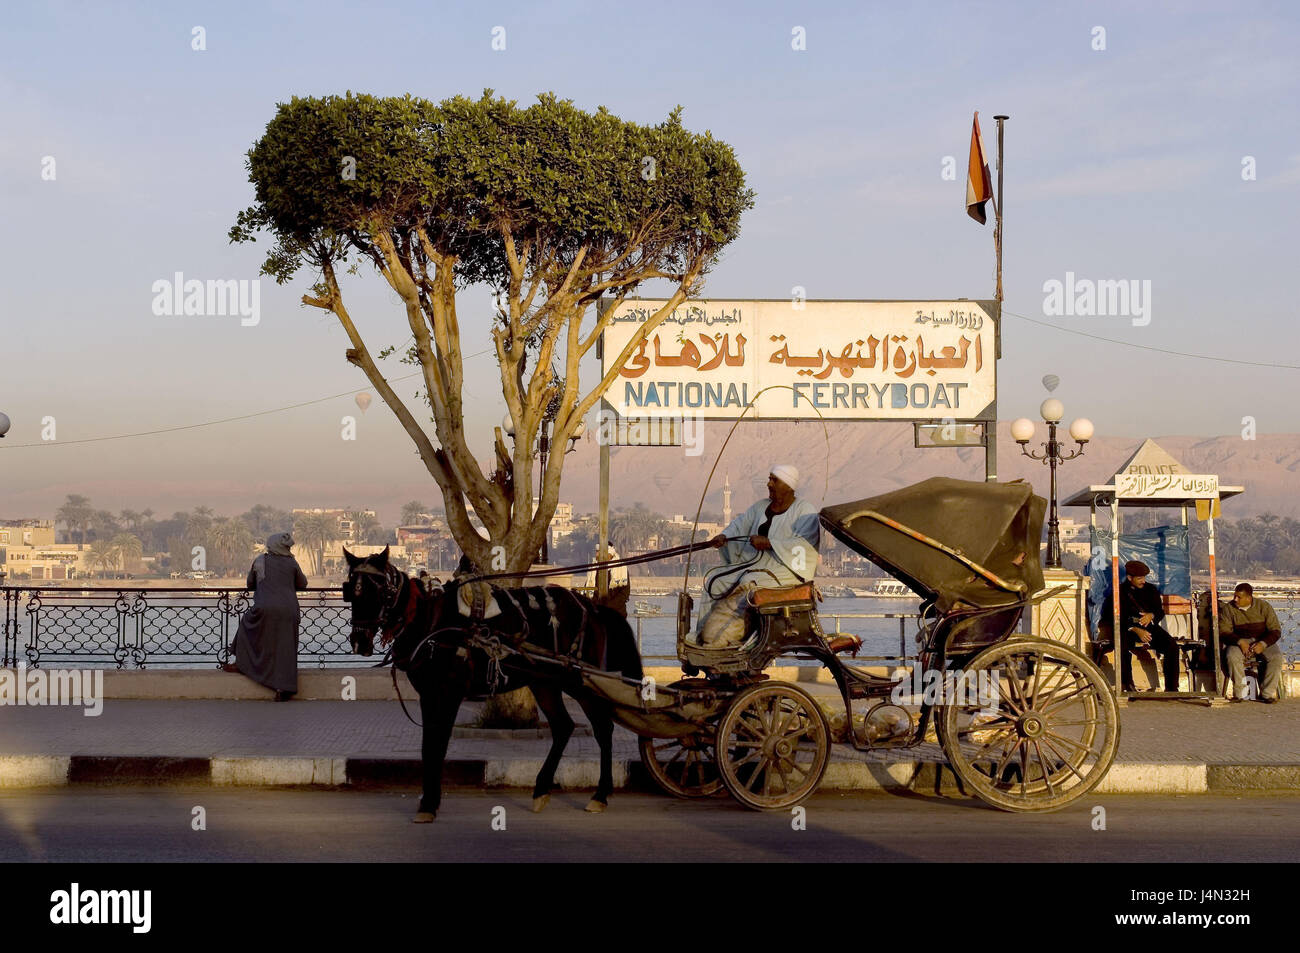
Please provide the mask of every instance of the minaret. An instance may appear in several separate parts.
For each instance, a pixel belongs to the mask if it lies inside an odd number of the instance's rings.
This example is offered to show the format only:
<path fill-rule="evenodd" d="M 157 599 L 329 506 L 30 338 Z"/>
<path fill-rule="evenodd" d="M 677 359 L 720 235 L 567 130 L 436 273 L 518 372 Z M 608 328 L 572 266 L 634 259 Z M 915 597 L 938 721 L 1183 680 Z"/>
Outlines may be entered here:
<path fill-rule="evenodd" d="M 723 522 L 724 526 L 729 525 L 731 521 L 731 489 L 729 481 L 729 474 L 727 474 L 724 481 L 723 494 Z"/>

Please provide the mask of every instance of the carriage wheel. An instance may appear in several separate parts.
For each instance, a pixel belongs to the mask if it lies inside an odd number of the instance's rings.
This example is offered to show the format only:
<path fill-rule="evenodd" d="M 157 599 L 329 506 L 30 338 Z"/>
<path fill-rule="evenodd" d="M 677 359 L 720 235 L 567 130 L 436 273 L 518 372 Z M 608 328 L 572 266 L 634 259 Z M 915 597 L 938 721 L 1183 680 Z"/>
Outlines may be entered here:
<path fill-rule="evenodd" d="M 937 711 L 939 737 L 949 762 L 965 786 L 985 802 L 1005 810 L 1025 812 L 1058 810 L 1094 788 L 1104 777 L 1114 760 L 1119 738 L 1118 708 L 1102 673 L 1092 662 L 1068 646 L 1042 639 L 1021 639 L 997 644 L 977 654 L 964 671 L 965 699 L 959 692 Z M 981 687 L 989 689 L 982 698 L 976 696 Z M 954 688 L 951 678 L 944 691 Z"/>
<path fill-rule="evenodd" d="M 717 761 L 724 785 L 739 802 L 755 810 L 787 809 L 814 793 L 825 771 L 830 755 L 830 729 L 822 709 L 805 691 L 791 684 L 776 682 L 751 686 L 737 695 L 722 718 L 717 735 Z"/>
<path fill-rule="evenodd" d="M 640 754 L 642 763 L 659 786 L 672 795 L 683 798 L 704 798 L 719 793 L 723 786 L 713 754 L 712 740 L 698 734 L 664 739 L 640 737 Z"/>

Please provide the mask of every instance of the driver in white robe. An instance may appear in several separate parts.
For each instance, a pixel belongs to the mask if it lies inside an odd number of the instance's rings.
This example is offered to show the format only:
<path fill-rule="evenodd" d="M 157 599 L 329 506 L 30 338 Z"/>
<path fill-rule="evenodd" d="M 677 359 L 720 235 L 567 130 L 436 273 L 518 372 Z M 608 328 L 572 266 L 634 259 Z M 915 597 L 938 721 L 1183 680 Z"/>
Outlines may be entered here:
<path fill-rule="evenodd" d="M 817 510 L 807 500 L 795 498 L 800 476 L 795 466 L 783 464 L 772 467 L 768 481 L 769 499 L 759 501 L 735 518 L 722 534 L 713 538 L 710 544 L 722 550 L 723 565 L 706 573 L 698 633 L 701 645 L 719 647 L 741 643 L 745 636 L 745 615 L 748 594 L 758 588 L 778 588 L 798 585 L 813 578 L 819 562 L 820 524 Z M 743 540 L 728 542 L 727 537 L 747 537 Z"/>

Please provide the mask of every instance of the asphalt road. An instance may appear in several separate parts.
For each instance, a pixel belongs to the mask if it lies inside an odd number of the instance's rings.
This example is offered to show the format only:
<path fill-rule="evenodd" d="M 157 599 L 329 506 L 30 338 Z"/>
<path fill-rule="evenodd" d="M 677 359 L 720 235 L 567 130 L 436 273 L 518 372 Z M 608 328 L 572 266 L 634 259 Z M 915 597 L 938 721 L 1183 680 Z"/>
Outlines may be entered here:
<path fill-rule="evenodd" d="M 806 802 L 806 830 L 794 830 L 794 815 L 750 813 L 725 798 L 688 802 L 650 794 L 615 794 L 606 814 L 584 813 L 585 793 L 557 793 L 544 814 L 532 815 L 527 791 L 451 790 L 434 825 L 413 826 L 414 793 L 401 791 L 322 791 L 104 787 L 0 792 L 0 861 L 523 861 L 544 860 L 662 862 L 742 860 L 963 861 L 1293 861 L 1300 838 L 1300 796 L 1097 797 L 1053 815 L 1012 815 L 963 799 L 822 793 Z M 1105 807 L 1106 830 L 1094 830 L 1095 806 Z M 202 807 L 207 830 L 192 830 L 196 807 Z M 2 879 L 22 874 L 0 871 Z"/>

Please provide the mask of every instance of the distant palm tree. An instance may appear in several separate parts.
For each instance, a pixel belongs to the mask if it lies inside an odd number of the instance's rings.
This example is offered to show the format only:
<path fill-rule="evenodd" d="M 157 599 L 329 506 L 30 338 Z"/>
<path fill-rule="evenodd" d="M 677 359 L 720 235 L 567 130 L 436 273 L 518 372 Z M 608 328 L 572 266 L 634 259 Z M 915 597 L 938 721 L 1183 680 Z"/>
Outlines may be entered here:
<path fill-rule="evenodd" d="M 420 519 L 421 514 L 428 512 L 428 508 L 423 503 L 416 501 L 411 501 L 403 505 L 401 512 L 401 525 L 417 525 Z"/>
<path fill-rule="evenodd" d="M 88 498 L 84 496 L 71 494 L 67 496 L 65 504 L 57 511 L 56 518 L 68 527 L 69 533 L 80 530 L 80 548 L 84 550 L 87 531 L 90 527 L 95 514 Z"/>
<path fill-rule="evenodd" d="M 108 542 L 109 550 L 113 553 L 115 567 L 125 570 L 134 568 L 142 557 L 143 549 L 141 539 L 129 533 L 118 533 Z"/>
<path fill-rule="evenodd" d="M 96 540 L 85 557 L 86 565 L 93 571 L 98 571 L 101 576 L 116 569 L 120 557 L 120 553 L 110 540 Z"/>
<path fill-rule="evenodd" d="M 245 568 L 249 560 L 254 543 L 252 531 L 240 518 L 228 518 L 214 523 L 208 534 L 214 559 L 214 565 L 221 574 L 226 575 L 236 573 Z"/>
<path fill-rule="evenodd" d="M 368 512 L 359 510 L 353 510 L 344 512 L 344 519 L 351 521 L 351 541 L 356 542 L 364 542 L 380 525 L 376 516 Z"/>
<path fill-rule="evenodd" d="M 324 549 L 327 544 L 339 537 L 338 520 L 325 514 L 305 513 L 297 516 L 294 530 L 299 542 L 306 546 L 310 555 L 313 574 L 319 575 L 323 572 L 324 562 Z"/>

